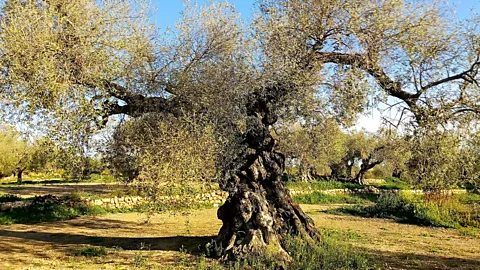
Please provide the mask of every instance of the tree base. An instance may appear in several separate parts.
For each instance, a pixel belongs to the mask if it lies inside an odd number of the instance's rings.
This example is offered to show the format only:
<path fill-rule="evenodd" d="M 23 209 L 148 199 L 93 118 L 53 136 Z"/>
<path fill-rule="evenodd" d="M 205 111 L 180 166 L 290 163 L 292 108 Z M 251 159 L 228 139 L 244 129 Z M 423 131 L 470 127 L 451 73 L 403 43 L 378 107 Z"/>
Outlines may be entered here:
<path fill-rule="evenodd" d="M 227 260 L 234 260 L 254 255 L 260 255 L 267 251 L 277 253 L 284 261 L 289 261 L 290 257 L 285 247 L 285 236 L 290 235 L 297 236 L 314 241 L 321 239 L 319 233 L 315 227 L 312 219 L 307 216 L 293 200 L 281 180 L 280 168 L 275 166 L 281 158 L 278 154 L 263 152 L 247 170 L 236 176 L 234 190 L 230 191 L 229 196 L 225 203 L 218 209 L 217 216 L 224 223 L 214 244 L 210 245 L 211 255 Z"/>

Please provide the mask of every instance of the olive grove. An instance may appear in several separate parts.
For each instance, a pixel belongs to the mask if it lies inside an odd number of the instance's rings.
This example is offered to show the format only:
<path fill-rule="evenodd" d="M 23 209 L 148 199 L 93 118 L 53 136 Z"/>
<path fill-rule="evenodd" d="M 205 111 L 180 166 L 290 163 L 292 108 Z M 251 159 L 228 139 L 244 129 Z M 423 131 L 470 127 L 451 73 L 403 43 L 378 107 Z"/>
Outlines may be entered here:
<path fill-rule="evenodd" d="M 299 235 L 311 242 L 321 238 L 313 222 L 292 199 L 281 180 L 285 166 L 285 156 L 279 150 L 273 127 L 286 122 L 304 122 L 308 119 L 334 119 L 346 126 L 371 103 L 369 97 L 388 103 L 405 114 L 401 121 L 415 130 L 434 130 L 451 125 L 469 126 L 480 113 L 477 79 L 480 62 L 480 49 L 477 17 L 458 23 L 448 19 L 448 9 L 439 1 L 375 0 L 259 0 L 252 23 L 243 22 L 230 4 L 214 2 L 204 8 L 189 4 L 175 30 L 160 34 L 151 23 L 148 15 L 149 7 L 142 1 L 94 0 L 4 0 L 0 17 L 0 97 L 4 107 L 3 114 L 14 113 L 21 119 L 40 119 L 48 128 L 49 135 L 63 138 L 64 143 L 82 142 L 91 134 L 103 128 L 109 119 L 118 123 L 115 131 L 125 142 L 117 145 L 138 163 L 138 181 L 152 192 L 164 182 L 177 182 L 185 186 L 194 181 L 217 181 L 221 189 L 229 193 L 227 201 L 218 209 L 218 217 L 223 223 L 214 246 L 216 256 L 229 258 L 260 251 L 270 245 L 288 259 L 284 243 L 285 235 Z"/>

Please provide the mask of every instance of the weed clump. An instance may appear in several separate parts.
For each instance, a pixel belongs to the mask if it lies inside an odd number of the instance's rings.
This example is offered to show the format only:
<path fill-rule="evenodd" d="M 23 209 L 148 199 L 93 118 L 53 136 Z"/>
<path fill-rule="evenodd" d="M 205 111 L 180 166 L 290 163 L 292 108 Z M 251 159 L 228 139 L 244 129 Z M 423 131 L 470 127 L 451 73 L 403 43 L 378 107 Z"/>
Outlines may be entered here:
<path fill-rule="evenodd" d="M 409 195 L 401 193 L 399 194 L 389 194 L 387 193 L 380 196 L 376 204 L 372 206 L 362 206 L 346 207 L 332 211 L 343 213 L 370 217 L 391 218 L 403 222 L 427 226 L 451 228 L 470 227 L 480 227 L 480 215 L 478 209 L 467 204 L 461 202 L 467 200 L 472 200 L 471 195 L 455 196 L 429 196 Z M 465 199 L 464 196 L 470 196 Z"/>
<path fill-rule="evenodd" d="M 72 255 L 76 256 L 95 257 L 103 256 L 107 254 L 107 251 L 105 247 L 100 247 L 88 246 L 78 249 L 74 250 L 72 253 Z"/>

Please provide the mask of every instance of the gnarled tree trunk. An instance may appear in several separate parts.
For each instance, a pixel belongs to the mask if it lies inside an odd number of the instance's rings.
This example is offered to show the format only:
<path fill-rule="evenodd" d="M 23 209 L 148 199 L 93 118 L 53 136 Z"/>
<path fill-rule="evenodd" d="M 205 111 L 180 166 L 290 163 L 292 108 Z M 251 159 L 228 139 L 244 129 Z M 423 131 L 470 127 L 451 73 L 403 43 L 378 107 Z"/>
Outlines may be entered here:
<path fill-rule="evenodd" d="M 311 240 L 319 240 L 319 234 L 311 218 L 309 218 L 293 200 L 281 179 L 284 169 L 284 156 L 275 150 L 275 141 L 269 132 L 269 126 L 276 121 L 276 117 L 272 116 L 267 107 L 257 104 L 256 111 L 250 113 L 249 131 L 244 135 L 245 150 L 241 160 L 233 171 L 232 175 L 221 188 L 230 193 L 224 205 L 220 207 L 217 214 L 223 225 L 216 240 L 216 255 L 225 259 L 232 259 L 253 253 L 261 253 L 268 246 L 273 246 L 285 259 L 289 258 L 288 251 L 284 247 L 284 240 L 287 235 L 298 235 Z"/>

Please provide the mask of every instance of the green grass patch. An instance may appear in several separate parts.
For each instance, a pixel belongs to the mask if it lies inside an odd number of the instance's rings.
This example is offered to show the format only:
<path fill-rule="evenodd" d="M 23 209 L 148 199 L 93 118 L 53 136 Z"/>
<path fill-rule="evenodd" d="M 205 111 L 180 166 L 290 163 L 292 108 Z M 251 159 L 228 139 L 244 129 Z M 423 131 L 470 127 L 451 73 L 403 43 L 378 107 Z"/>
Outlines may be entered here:
<path fill-rule="evenodd" d="M 285 248 L 289 253 L 293 260 L 289 264 L 282 261 L 275 249 L 269 249 L 261 256 L 253 256 L 243 261 L 238 261 L 228 268 L 230 269 L 316 269 L 320 270 L 327 269 L 369 269 L 368 257 L 354 248 L 348 241 L 359 236 L 354 233 L 328 229 L 320 229 L 322 236 L 322 240 L 316 244 L 306 241 L 299 237 L 287 237 L 285 244 Z"/>
<path fill-rule="evenodd" d="M 100 247 L 90 246 L 86 246 L 88 247 L 83 247 L 72 251 L 72 255 L 76 256 L 95 257 L 103 256 L 107 254 L 107 251 L 105 247 Z"/>
<path fill-rule="evenodd" d="M 403 190 L 407 190 L 412 188 L 409 184 L 405 182 L 398 178 L 392 177 L 386 177 L 385 179 L 385 183 L 377 184 L 373 184 L 373 186 L 379 189 L 383 189 L 390 190 L 394 189 Z"/>
<path fill-rule="evenodd" d="M 460 194 L 456 194 L 455 196 L 461 203 L 465 204 L 476 205 L 474 204 L 480 205 L 480 194 L 469 192 L 465 192 L 467 193 Z"/>
<path fill-rule="evenodd" d="M 317 180 L 319 181 L 307 182 L 295 182 L 291 181 L 286 183 L 286 186 L 293 189 L 300 190 L 310 189 L 315 190 L 320 190 L 341 189 L 351 189 L 349 190 L 358 189 L 362 189 L 366 187 L 364 186 L 352 183 L 345 183 L 337 181 L 331 180 Z"/>
<path fill-rule="evenodd" d="M 308 204 L 365 204 L 372 203 L 376 201 L 379 195 L 377 194 L 334 194 L 336 195 L 326 194 L 321 192 L 315 191 L 315 192 L 308 194 L 299 195 L 294 197 L 294 199 L 297 203 Z"/>
<path fill-rule="evenodd" d="M 356 215 L 368 217 L 391 218 L 401 222 L 427 226 L 451 228 L 474 227 L 480 228 L 480 217 L 478 214 L 478 209 L 473 209 L 469 205 L 462 203 L 458 195 L 454 196 L 446 197 L 441 200 L 425 200 L 423 196 L 415 195 L 408 195 L 400 193 L 401 194 L 382 194 L 378 199 L 375 205 L 371 206 L 349 206 L 337 209 L 326 211 L 331 213 Z"/>
<path fill-rule="evenodd" d="M 119 179 L 111 175 L 95 174 L 91 174 L 88 179 L 85 180 L 85 182 L 105 183 L 108 183 L 117 182 L 121 179 Z"/>

